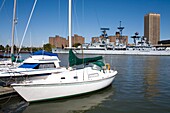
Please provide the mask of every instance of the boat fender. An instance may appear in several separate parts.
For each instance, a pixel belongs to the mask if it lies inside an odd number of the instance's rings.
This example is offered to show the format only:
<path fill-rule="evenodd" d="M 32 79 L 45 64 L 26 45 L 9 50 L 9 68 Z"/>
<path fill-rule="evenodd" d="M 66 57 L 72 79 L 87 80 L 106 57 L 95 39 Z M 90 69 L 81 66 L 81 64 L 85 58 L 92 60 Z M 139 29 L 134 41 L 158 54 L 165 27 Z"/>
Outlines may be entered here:
<path fill-rule="evenodd" d="M 110 64 L 108 63 L 105 64 L 106 70 L 110 70 Z"/>

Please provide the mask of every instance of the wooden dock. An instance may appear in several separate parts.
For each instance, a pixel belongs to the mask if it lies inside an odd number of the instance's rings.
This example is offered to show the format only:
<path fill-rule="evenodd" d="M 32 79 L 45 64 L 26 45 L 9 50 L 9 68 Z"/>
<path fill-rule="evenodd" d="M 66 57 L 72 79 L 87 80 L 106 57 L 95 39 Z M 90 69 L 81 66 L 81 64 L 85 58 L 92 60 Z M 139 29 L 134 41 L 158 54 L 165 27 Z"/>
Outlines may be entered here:
<path fill-rule="evenodd" d="M 0 98 L 3 97 L 8 96 L 12 94 L 16 94 L 16 91 L 11 87 L 1 87 L 0 85 Z"/>

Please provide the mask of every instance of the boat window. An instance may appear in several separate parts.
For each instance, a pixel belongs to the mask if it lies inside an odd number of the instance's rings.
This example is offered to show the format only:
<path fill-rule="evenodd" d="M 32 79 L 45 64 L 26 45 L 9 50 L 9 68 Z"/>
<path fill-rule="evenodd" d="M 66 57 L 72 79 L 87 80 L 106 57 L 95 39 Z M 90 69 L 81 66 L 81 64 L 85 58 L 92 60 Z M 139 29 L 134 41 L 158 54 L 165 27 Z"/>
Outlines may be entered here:
<path fill-rule="evenodd" d="M 39 69 L 48 68 L 55 68 L 55 64 L 53 63 L 42 63 L 44 64 L 39 64 L 39 68 L 38 66 Z"/>
<path fill-rule="evenodd" d="M 65 77 L 61 77 L 61 79 L 65 79 Z"/>
<path fill-rule="evenodd" d="M 78 76 L 74 76 L 74 79 L 78 79 Z"/>
<path fill-rule="evenodd" d="M 105 47 L 105 45 L 100 45 L 100 47 Z"/>
<path fill-rule="evenodd" d="M 88 74 L 88 78 L 92 78 L 97 77 L 100 75 L 97 73 L 91 73 L 93 74 Z"/>
<path fill-rule="evenodd" d="M 33 69 L 37 67 L 38 65 L 38 63 L 25 63 L 21 65 L 17 68 L 32 68 Z"/>

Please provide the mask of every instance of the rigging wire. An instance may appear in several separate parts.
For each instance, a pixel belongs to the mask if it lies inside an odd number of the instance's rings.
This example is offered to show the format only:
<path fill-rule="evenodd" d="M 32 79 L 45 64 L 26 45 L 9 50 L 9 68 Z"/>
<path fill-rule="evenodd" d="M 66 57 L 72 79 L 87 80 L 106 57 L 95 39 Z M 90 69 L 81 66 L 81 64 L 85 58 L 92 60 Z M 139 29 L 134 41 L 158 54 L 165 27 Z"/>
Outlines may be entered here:
<path fill-rule="evenodd" d="M 0 8 L 0 13 L 4 5 L 6 0 L 4 0 L 2 3 L 1 7 Z"/>
<path fill-rule="evenodd" d="M 82 0 L 82 22 L 84 26 L 84 0 Z"/>
<path fill-rule="evenodd" d="M 5 6 L 4 6 L 6 2 L 6 0 L 3 0 L 3 1 L 0 7 L 0 14 L 2 10 L 4 7 L 5 13 L 6 16 L 7 14 L 7 17 L 11 17 L 9 16 L 9 12 L 7 11 Z M 8 19 L 5 20 L 9 20 L 9 24 L 11 21 L 12 20 L 8 18 Z M 9 31 L 7 32 L 10 32 L 10 30 L 8 28 Z M 7 36 L 10 37 L 12 36 Z M 9 42 L 8 40 L 7 42 Z"/>
<path fill-rule="evenodd" d="M 76 9 L 76 5 L 75 0 L 73 0 L 73 6 L 75 17 L 75 19 L 77 26 L 78 31 L 80 27 L 79 26 L 78 18 Z M 81 30 L 80 29 L 80 31 L 81 31 Z"/>
<path fill-rule="evenodd" d="M 33 6 L 33 7 L 30 14 L 26 27 L 23 35 L 21 43 L 19 49 L 18 54 L 21 50 L 21 47 L 23 43 L 23 41 L 25 37 L 29 24 L 32 17 L 32 15 L 34 11 L 37 1 L 38 0 L 35 0 Z"/>
<path fill-rule="evenodd" d="M 30 51 L 32 54 L 32 40 L 31 31 L 30 34 Z"/>
<path fill-rule="evenodd" d="M 19 46 L 19 42 L 18 37 L 17 28 L 15 24 L 15 31 L 16 43 L 16 47 Z"/>
<path fill-rule="evenodd" d="M 101 27 L 101 26 L 98 15 L 96 9 L 97 8 L 94 9 L 97 19 L 97 23 L 99 27 L 100 29 Z"/>
<path fill-rule="evenodd" d="M 60 0 L 58 0 L 58 20 L 60 24 Z"/>
<path fill-rule="evenodd" d="M 67 27 L 62 27 L 63 31 L 63 33 L 67 38 L 68 34 L 68 21 L 66 21 L 66 25 L 66 26 Z M 64 26 L 65 24 L 65 23 L 63 23 L 59 22 Z M 68 14 L 67 13 L 66 18 L 68 18 Z M 68 44 L 65 45 L 68 46 L 70 44 L 66 45 Z M 65 5 L 66 5 L 66 4 L 65 3 Z M 67 5 L 68 5 L 68 4 L 67 3 Z M 67 6 L 67 8 L 68 8 L 68 7 Z M 68 12 L 68 9 L 67 10 Z"/>

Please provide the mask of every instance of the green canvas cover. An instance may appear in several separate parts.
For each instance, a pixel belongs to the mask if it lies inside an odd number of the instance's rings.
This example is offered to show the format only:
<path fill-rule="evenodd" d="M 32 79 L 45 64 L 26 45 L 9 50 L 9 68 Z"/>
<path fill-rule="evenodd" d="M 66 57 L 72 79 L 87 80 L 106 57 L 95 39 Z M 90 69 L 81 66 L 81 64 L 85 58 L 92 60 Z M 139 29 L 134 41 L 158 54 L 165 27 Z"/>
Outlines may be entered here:
<path fill-rule="evenodd" d="M 94 64 L 100 67 L 101 68 L 106 65 L 101 61 L 97 61 L 92 64 Z"/>
<path fill-rule="evenodd" d="M 81 59 L 76 56 L 73 52 L 71 48 L 69 51 L 69 66 L 71 66 L 85 64 L 97 62 L 98 60 L 102 60 L 102 56 L 95 57 L 91 58 L 83 58 Z"/>

